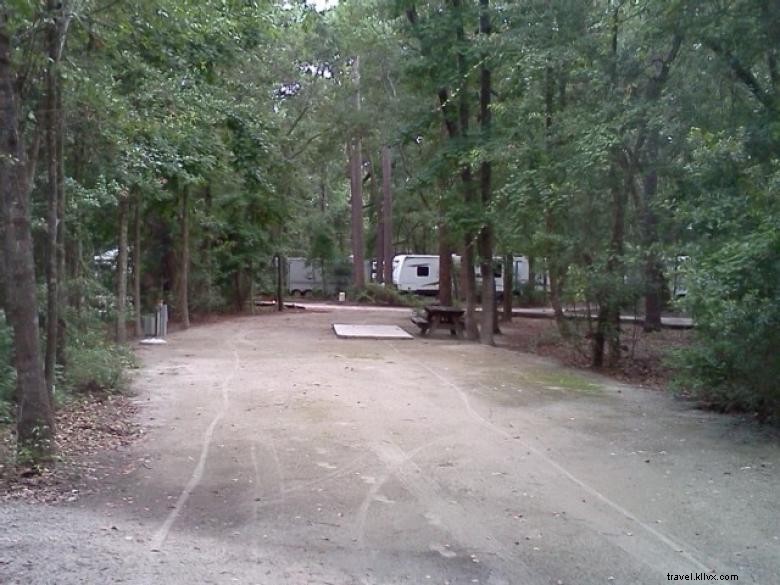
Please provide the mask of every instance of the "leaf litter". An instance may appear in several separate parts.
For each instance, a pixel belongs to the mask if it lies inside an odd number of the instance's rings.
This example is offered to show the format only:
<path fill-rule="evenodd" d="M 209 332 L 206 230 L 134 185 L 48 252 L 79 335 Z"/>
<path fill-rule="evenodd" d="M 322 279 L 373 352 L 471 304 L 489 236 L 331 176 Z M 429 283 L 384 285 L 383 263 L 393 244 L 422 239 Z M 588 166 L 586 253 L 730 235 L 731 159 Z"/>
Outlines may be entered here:
<path fill-rule="evenodd" d="M 29 466 L 17 465 L 15 460 L 16 438 L 14 425 L 0 425 L 0 502 L 13 500 L 34 503 L 71 503 L 88 494 L 97 491 L 102 480 L 108 477 L 112 459 L 143 435 L 143 430 L 134 421 L 138 407 L 125 395 L 88 395 L 69 402 L 59 407 L 56 413 L 56 426 L 57 456 L 54 463 L 38 469 Z"/>

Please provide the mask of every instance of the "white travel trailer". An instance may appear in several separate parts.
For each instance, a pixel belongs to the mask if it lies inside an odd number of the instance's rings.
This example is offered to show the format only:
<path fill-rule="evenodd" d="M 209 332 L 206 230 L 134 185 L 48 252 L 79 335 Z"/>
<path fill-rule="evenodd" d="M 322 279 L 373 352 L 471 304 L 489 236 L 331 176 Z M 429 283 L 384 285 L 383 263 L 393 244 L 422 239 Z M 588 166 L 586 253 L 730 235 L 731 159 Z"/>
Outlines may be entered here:
<path fill-rule="evenodd" d="M 513 284 L 512 289 L 513 293 L 519 293 L 524 285 L 528 282 L 529 274 L 529 267 L 527 258 L 523 256 L 513 256 L 513 265 L 512 278 Z M 494 257 L 493 267 L 496 286 L 496 293 L 500 295 L 504 293 L 504 282 L 503 278 L 504 264 L 504 259 L 501 257 Z M 478 291 L 481 286 L 482 279 L 481 278 L 479 265 L 475 267 Z"/>
<path fill-rule="evenodd" d="M 394 257 L 392 275 L 394 284 L 399 291 L 421 294 L 436 295 L 439 290 L 439 257 L 435 255 L 399 255 Z"/>
<path fill-rule="evenodd" d="M 436 295 L 439 290 L 439 257 L 435 255 L 399 255 L 393 259 L 393 283 L 401 292 L 413 292 L 419 294 Z M 519 290 L 521 285 L 527 283 L 529 274 L 527 258 L 519 256 L 514 258 L 513 290 Z M 494 260 L 494 273 L 497 294 L 503 294 L 503 260 L 497 256 Z M 460 257 L 454 254 L 453 261 L 456 268 L 460 265 Z M 476 267 L 477 287 L 481 286 L 481 279 L 479 275 L 479 267 Z"/>

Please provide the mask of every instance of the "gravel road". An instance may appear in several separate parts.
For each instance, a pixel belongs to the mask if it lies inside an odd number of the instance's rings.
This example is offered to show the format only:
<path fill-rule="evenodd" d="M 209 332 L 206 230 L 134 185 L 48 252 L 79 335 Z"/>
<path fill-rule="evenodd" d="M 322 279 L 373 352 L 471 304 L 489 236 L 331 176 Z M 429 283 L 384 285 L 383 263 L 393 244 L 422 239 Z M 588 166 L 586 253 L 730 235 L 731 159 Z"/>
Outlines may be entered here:
<path fill-rule="evenodd" d="M 133 381 L 146 436 L 127 452 L 112 455 L 111 476 L 99 493 L 69 505 L 37 506 L 8 503 L 0 505 L 0 584 L 278 584 L 325 585 L 466 584 L 519 585 L 662 584 L 675 574 L 737 575 L 740 583 L 780 583 L 780 442 L 771 432 L 739 419 L 703 412 L 659 393 L 623 385 L 586 373 L 564 369 L 543 359 L 452 339 L 445 335 L 406 341 L 338 340 L 329 329 L 333 322 L 411 325 L 404 311 L 305 311 L 234 319 L 170 335 L 168 345 L 138 348 L 144 366 Z"/>

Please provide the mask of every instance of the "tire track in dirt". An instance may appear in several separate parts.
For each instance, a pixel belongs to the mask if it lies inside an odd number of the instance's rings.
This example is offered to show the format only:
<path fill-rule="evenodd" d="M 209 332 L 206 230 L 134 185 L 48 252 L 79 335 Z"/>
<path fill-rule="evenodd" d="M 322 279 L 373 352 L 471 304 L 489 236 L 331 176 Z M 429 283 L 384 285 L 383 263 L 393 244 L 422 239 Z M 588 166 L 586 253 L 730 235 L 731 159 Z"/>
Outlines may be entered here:
<path fill-rule="evenodd" d="M 162 525 L 157 531 L 151 541 L 151 551 L 160 553 L 172 527 L 181 513 L 192 493 L 202 481 L 215 430 L 226 414 L 229 406 L 229 387 L 238 372 L 241 361 L 237 350 L 234 345 L 232 352 L 233 356 L 233 367 L 231 373 L 225 377 L 221 386 L 221 406 L 204 433 L 199 460 L 188 482 L 179 496 L 173 508 Z"/>
<path fill-rule="evenodd" d="M 644 522 L 631 512 L 596 489 L 592 486 L 576 476 L 561 464 L 548 456 L 544 452 L 523 441 L 522 446 L 550 467 L 584 491 L 604 504 L 615 512 L 637 525 L 655 540 L 685 559 L 697 570 L 708 573 L 715 569 L 722 569 L 715 562 L 711 561 L 707 564 L 688 551 L 696 549 L 687 543 L 681 544 Z M 432 375 L 440 381 L 457 392 L 469 416 L 482 426 L 506 439 L 518 440 L 513 435 L 484 417 L 474 409 L 467 393 L 458 385 L 418 359 L 407 353 L 403 352 L 391 343 L 387 343 L 394 351 L 419 367 Z"/>

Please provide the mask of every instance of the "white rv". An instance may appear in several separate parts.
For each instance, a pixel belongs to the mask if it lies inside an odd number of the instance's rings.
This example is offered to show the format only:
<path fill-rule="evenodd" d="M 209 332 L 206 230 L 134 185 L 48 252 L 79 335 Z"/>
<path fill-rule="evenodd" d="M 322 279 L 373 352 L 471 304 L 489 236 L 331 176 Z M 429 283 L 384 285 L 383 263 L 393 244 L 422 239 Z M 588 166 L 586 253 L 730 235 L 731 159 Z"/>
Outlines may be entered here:
<path fill-rule="evenodd" d="M 399 255 L 394 257 L 392 275 L 393 283 L 399 291 L 421 294 L 436 295 L 439 290 L 439 257 L 435 255 Z"/>
<path fill-rule="evenodd" d="M 512 276 L 513 284 L 512 289 L 513 293 L 519 293 L 524 285 L 528 282 L 529 274 L 529 270 L 528 259 L 524 256 L 513 256 L 513 271 Z M 503 278 L 504 262 L 504 257 L 494 257 L 493 268 L 497 295 L 502 295 L 504 291 L 504 282 Z M 480 267 L 478 263 L 475 267 L 477 289 L 480 290 L 482 280 L 481 278 Z M 460 259 L 457 257 L 456 263 Z"/>
<path fill-rule="evenodd" d="M 399 291 L 433 295 L 437 294 L 439 290 L 439 257 L 435 255 L 399 255 L 393 259 L 393 282 Z M 514 260 L 513 280 L 514 284 L 513 289 L 519 292 L 521 285 L 528 281 L 529 272 L 527 258 L 518 255 Z M 497 256 L 494 260 L 494 274 L 497 295 L 503 294 L 504 287 L 503 278 L 503 259 Z M 478 289 L 482 284 L 478 265 L 475 269 Z M 454 254 L 453 263 L 456 268 L 460 266 L 460 257 Z"/>

